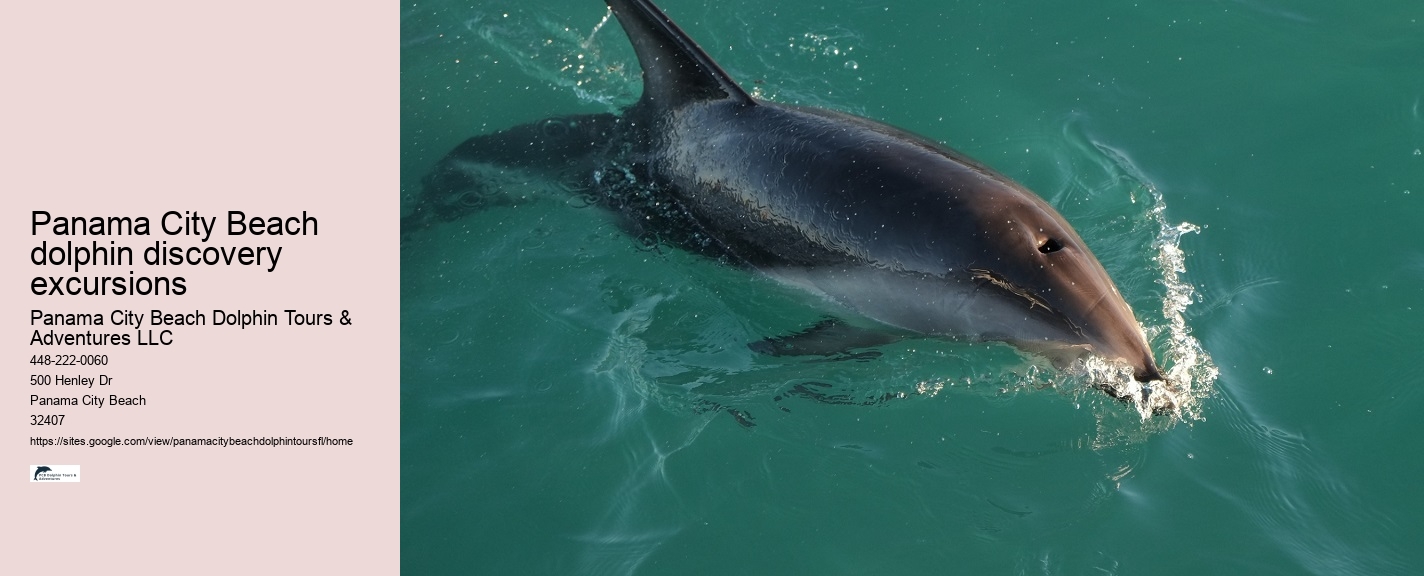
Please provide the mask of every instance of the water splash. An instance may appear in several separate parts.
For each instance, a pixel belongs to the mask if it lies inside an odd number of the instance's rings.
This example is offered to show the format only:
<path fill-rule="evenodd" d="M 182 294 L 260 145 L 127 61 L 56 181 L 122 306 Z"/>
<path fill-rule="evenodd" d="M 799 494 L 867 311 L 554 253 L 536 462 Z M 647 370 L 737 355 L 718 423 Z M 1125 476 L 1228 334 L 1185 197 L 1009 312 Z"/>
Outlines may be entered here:
<path fill-rule="evenodd" d="M 813 60 L 821 58 L 828 58 L 853 63 L 849 58 L 854 55 L 855 44 L 861 41 L 858 35 L 845 30 L 838 29 L 822 33 L 810 32 L 801 33 L 800 37 L 792 37 L 787 39 L 787 49 L 796 54 L 804 55 Z M 859 68 L 856 64 L 852 69 Z"/>
<path fill-rule="evenodd" d="M 847 28 L 831 25 L 786 35 L 785 43 L 760 44 L 751 34 L 743 40 L 745 53 L 754 54 L 758 62 L 755 80 L 743 86 L 754 97 L 776 102 L 816 106 L 862 113 L 864 108 L 846 105 L 862 90 L 865 72 L 856 57 L 868 57 L 861 35 Z M 772 22 L 764 34 L 788 33 Z M 810 75 L 805 70 L 815 70 Z"/>
<path fill-rule="evenodd" d="M 1162 350 L 1162 364 L 1165 368 L 1166 381 L 1139 382 L 1132 378 L 1132 369 L 1125 365 L 1092 356 L 1072 367 L 1071 371 L 1083 376 L 1097 388 L 1111 389 L 1115 395 L 1130 400 L 1144 423 L 1164 413 L 1172 416 L 1173 421 L 1202 421 L 1202 401 L 1209 396 L 1219 371 L 1186 322 L 1186 309 L 1199 299 L 1195 287 L 1183 278 L 1186 273 L 1186 252 L 1182 250 L 1182 236 L 1188 234 L 1199 234 L 1201 228 L 1189 222 L 1171 222 L 1166 217 L 1166 203 L 1159 192 L 1149 187 L 1144 189 L 1149 198 L 1148 219 L 1159 228 L 1152 246 L 1156 252 L 1152 259 L 1162 276 L 1158 281 L 1167 290 L 1162 296 L 1162 318 L 1141 318 L 1143 330 L 1156 347 Z"/>
<path fill-rule="evenodd" d="M 1055 162 L 1061 185 L 1052 199 L 1085 236 L 1113 237 L 1118 241 L 1094 247 L 1101 261 L 1118 272 L 1113 276 L 1126 293 L 1145 293 L 1149 285 L 1157 285 L 1161 295 L 1149 301 L 1161 314 L 1149 313 L 1140 299 L 1133 307 L 1153 349 L 1157 351 L 1166 380 L 1143 384 L 1135 381 L 1129 367 L 1090 356 L 1070 367 L 1068 373 L 1084 383 L 1079 394 L 1098 394 L 1100 388 L 1132 401 L 1139 426 L 1125 426 L 1104 436 L 1136 436 L 1146 430 L 1169 429 L 1175 422 L 1203 420 L 1202 403 L 1210 396 L 1219 371 L 1186 322 L 1186 310 L 1201 298 L 1187 278 L 1186 254 L 1181 245 L 1184 236 L 1201 233 L 1201 228 L 1189 222 L 1176 222 L 1168 219 L 1166 200 L 1127 152 L 1089 135 L 1087 116 L 1075 113 L 1065 117 L 1058 132 L 1043 139 L 1059 142 Z M 1098 416 L 1106 422 L 1116 419 L 1104 413 Z"/>
<path fill-rule="evenodd" d="M 505 60 L 514 64 L 529 77 L 569 91 L 585 102 L 600 104 L 613 111 L 636 99 L 635 89 L 640 85 L 640 70 L 626 52 L 632 51 L 621 37 L 605 46 L 606 34 L 600 35 L 611 14 L 610 10 L 585 34 L 574 27 L 559 23 L 559 17 L 539 14 L 518 14 L 512 18 L 507 12 L 497 15 L 475 14 L 465 22 L 465 28 Z"/>
<path fill-rule="evenodd" d="M 1163 274 L 1162 283 L 1167 289 L 1162 306 L 1163 319 L 1167 321 L 1164 359 L 1167 366 L 1167 385 L 1159 390 L 1168 396 L 1180 419 L 1202 420 L 1201 403 L 1209 394 L 1220 372 L 1199 341 L 1192 335 L 1185 318 L 1186 309 L 1198 299 L 1195 288 L 1182 278 L 1186 271 L 1184 252 L 1179 245 L 1183 235 L 1200 233 L 1200 227 L 1187 222 L 1173 224 L 1165 216 L 1165 204 L 1160 193 L 1149 189 L 1152 200 L 1150 217 L 1159 224 L 1161 231 L 1155 244 L 1157 255 L 1155 259 Z M 1163 329 L 1159 326 L 1156 330 L 1160 336 Z"/>
<path fill-rule="evenodd" d="M 1146 383 L 1136 382 L 1129 367 L 1094 356 L 1078 361 L 1068 371 L 1086 380 L 1092 387 L 1111 390 L 1116 396 L 1129 399 L 1143 423 L 1147 423 L 1164 414 L 1172 415 L 1165 427 L 1176 421 L 1199 421 L 1204 419 L 1201 408 L 1204 399 L 1210 396 L 1219 371 L 1187 324 L 1185 314 L 1188 307 L 1199 299 L 1195 288 L 1185 280 L 1186 256 L 1180 245 L 1183 235 L 1200 233 L 1200 228 L 1188 222 L 1173 223 L 1165 217 L 1166 206 L 1161 194 L 1148 187 L 1144 190 L 1149 199 L 1148 220 L 1158 228 L 1152 246 L 1156 254 L 1151 258 L 1161 276 L 1157 282 L 1166 288 L 1161 300 L 1161 318 L 1139 318 L 1150 341 L 1161 351 L 1162 365 L 1165 369 L 1165 380 Z"/>

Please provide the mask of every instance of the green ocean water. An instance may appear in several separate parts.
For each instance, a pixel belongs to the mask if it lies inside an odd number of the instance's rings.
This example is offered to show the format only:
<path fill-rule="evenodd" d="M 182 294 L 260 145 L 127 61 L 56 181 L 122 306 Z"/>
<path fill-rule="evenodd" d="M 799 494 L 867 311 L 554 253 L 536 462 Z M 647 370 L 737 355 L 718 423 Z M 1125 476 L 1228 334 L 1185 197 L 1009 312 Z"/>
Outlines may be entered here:
<path fill-rule="evenodd" d="M 1160 358 L 1191 383 L 1182 414 L 1148 417 L 1091 389 L 1092 375 L 1054 370 L 1005 346 L 928 340 L 889 344 L 873 362 L 816 362 L 757 357 L 745 343 L 806 327 L 822 316 L 805 299 L 772 281 L 622 233 L 611 217 L 535 180 L 509 192 L 529 199 L 417 232 L 402 240 L 402 568 L 412 574 L 1424 574 L 1424 186 L 1424 5 L 1416 1 L 1051 2 L 780 2 L 663 0 L 662 7 L 742 84 L 764 98 L 859 113 L 943 141 L 1027 185 L 1058 207 L 1098 255 L 1147 329 Z M 464 138 L 559 114 L 613 111 L 637 99 L 638 65 L 617 22 L 594 0 L 402 3 L 402 210 L 409 211 L 425 171 Z M 814 381 L 856 401 L 838 406 L 787 394 Z"/>

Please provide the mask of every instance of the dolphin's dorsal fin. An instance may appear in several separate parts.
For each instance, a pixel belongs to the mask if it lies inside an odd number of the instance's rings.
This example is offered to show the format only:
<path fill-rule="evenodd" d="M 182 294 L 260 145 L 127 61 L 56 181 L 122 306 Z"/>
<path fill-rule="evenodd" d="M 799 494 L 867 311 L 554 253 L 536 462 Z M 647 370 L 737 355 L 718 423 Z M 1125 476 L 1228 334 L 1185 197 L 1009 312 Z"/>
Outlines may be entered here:
<path fill-rule="evenodd" d="M 689 37 L 657 7 L 648 0 L 606 0 L 628 36 L 636 52 L 643 72 L 644 90 L 640 104 L 660 109 L 668 109 L 694 101 L 730 99 L 746 105 L 754 105 L 752 98 L 744 91 Z"/>

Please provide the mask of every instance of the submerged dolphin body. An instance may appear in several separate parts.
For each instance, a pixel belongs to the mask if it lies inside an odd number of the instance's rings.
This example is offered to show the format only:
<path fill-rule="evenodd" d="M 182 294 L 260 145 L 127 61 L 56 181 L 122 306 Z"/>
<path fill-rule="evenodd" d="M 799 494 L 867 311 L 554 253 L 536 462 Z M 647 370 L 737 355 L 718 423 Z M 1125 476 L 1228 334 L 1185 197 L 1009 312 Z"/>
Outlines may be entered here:
<path fill-rule="evenodd" d="M 402 221 L 403 231 L 455 217 L 499 200 L 490 171 L 531 170 L 554 174 L 620 215 L 633 232 L 654 232 L 659 240 L 754 269 L 832 302 L 843 314 L 870 320 L 885 335 L 915 334 L 1002 341 L 1061 362 L 1089 352 L 1130 365 L 1139 382 L 1163 379 L 1141 328 L 1105 270 L 1075 231 L 1048 203 L 1007 177 L 928 139 L 864 118 L 826 110 L 754 100 L 660 10 L 647 0 L 606 0 L 630 39 L 643 69 L 644 91 L 640 100 L 619 116 L 604 114 L 555 118 L 473 138 L 453 150 L 428 177 L 416 210 Z M 834 322 L 797 336 L 767 340 L 759 350 L 776 353 L 816 350 L 815 340 L 832 332 L 855 332 L 860 346 L 882 342 Z"/>

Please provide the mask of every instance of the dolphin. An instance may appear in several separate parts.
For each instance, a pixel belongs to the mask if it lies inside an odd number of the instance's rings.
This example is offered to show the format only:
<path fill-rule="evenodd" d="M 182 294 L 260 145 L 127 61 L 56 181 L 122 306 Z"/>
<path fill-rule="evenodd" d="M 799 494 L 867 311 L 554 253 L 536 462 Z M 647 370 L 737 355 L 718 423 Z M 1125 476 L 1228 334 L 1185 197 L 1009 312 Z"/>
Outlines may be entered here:
<path fill-rule="evenodd" d="M 1163 380 L 1141 326 L 1109 276 L 1082 238 L 1052 206 L 1013 180 L 937 142 L 873 120 L 844 113 L 754 99 L 664 13 L 649 0 L 605 0 L 630 39 L 642 69 L 643 91 L 639 100 L 621 113 L 557 117 L 470 139 L 452 150 L 427 176 L 413 212 L 402 219 L 402 234 L 502 202 L 500 189 L 529 171 L 551 175 L 618 215 L 631 234 L 654 234 L 657 240 L 757 271 L 816 296 L 847 321 L 825 321 L 802 333 L 754 343 L 752 349 L 771 354 L 828 353 L 839 347 L 868 347 L 910 336 L 1002 341 L 1062 365 L 1088 353 L 1130 366 L 1136 381 Z"/>

